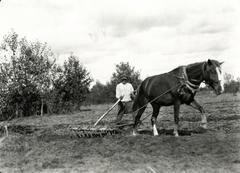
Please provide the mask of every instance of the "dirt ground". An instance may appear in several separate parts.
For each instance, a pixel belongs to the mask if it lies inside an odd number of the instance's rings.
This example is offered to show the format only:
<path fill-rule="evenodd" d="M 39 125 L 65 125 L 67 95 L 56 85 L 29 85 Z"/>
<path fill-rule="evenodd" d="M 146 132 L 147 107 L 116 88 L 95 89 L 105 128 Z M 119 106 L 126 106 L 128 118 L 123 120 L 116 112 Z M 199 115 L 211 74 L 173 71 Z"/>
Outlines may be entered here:
<path fill-rule="evenodd" d="M 200 112 L 184 105 L 181 107 L 180 130 L 186 134 L 192 134 L 175 137 L 167 133 L 173 129 L 173 111 L 172 107 L 165 107 L 161 109 L 157 125 L 160 135 L 156 137 L 152 136 L 150 124 L 150 116 L 145 120 L 141 126 L 143 130 L 141 135 L 134 137 L 131 134 L 131 129 L 125 128 L 122 134 L 100 138 L 76 138 L 68 129 L 69 125 L 75 125 L 86 126 L 94 124 L 101 115 L 109 109 L 112 105 L 101 105 L 88 107 L 80 112 L 68 115 L 36 116 L 16 119 L 8 122 L 9 131 L 9 135 L 5 137 L 1 128 L 0 149 L 0 173 L 36 172 L 83 173 L 113 173 L 124 173 L 128 172 L 141 173 L 187 172 L 191 173 L 196 172 L 228 172 L 240 172 L 240 95 L 224 94 L 217 96 L 213 94 L 206 95 L 197 95 L 196 99 L 205 108 L 208 119 L 208 131 L 203 131 L 200 127 Z M 115 108 L 99 125 L 109 125 L 111 121 L 115 119 L 116 113 Z M 146 111 L 143 117 L 151 113 L 151 106 Z M 131 115 L 126 115 L 124 119 L 130 119 Z"/>

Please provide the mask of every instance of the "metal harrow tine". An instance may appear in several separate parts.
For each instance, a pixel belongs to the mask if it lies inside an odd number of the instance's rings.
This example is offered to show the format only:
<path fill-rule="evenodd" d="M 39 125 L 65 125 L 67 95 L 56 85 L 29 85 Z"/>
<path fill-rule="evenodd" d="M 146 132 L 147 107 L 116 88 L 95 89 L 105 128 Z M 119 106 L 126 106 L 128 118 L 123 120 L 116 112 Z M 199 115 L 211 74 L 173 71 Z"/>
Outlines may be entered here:
<path fill-rule="evenodd" d="M 80 138 L 89 138 L 102 137 L 114 135 L 121 133 L 123 132 L 118 129 L 119 128 L 109 127 L 103 127 L 89 126 L 85 127 L 77 126 L 79 127 L 69 126 L 69 130 L 71 131 L 74 136 L 76 136 Z"/>

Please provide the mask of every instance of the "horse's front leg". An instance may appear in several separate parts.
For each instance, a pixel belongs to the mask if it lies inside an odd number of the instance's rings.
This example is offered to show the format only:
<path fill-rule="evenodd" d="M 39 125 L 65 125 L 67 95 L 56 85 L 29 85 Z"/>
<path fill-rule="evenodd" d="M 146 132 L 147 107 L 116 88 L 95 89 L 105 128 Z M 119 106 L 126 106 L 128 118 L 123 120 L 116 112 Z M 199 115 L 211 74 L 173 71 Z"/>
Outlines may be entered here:
<path fill-rule="evenodd" d="M 202 123 L 201 126 L 202 128 L 207 129 L 207 119 L 205 113 L 204 115 L 205 112 L 202 106 L 197 103 L 195 99 L 193 102 L 191 102 L 189 106 L 190 106 L 200 111 L 201 115 L 201 120 L 202 118 L 201 123 Z"/>
<path fill-rule="evenodd" d="M 181 101 L 177 100 L 176 102 L 175 100 L 174 107 L 174 122 L 175 122 L 173 134 L 177 137 L 179 136 L 178 132 L 179 120 L 179 113 L 180 109 Z"/>

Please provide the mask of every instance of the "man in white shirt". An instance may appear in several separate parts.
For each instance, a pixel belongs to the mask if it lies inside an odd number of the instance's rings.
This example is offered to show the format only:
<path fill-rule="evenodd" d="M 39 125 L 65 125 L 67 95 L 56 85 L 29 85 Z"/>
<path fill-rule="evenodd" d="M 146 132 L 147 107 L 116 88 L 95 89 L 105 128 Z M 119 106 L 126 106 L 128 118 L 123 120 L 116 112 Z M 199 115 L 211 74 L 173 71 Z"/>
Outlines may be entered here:
<path fill-rule="evenodd" d="M 131 84 L 127 82 L 128 76 L 124 74 L 124 75 L 121 76 L 121 83 L 118 84 L 116 88 L 116 98 L 121 100 L 118 104 L 118 112 L 116 120 L 115 119 L 116 124 L 120 123 L 125 112 L 126 113 L 131 113 L 132 111 L 132 101 L 134 97 L 134 93 L 133 95 L 134 90 Z"/>

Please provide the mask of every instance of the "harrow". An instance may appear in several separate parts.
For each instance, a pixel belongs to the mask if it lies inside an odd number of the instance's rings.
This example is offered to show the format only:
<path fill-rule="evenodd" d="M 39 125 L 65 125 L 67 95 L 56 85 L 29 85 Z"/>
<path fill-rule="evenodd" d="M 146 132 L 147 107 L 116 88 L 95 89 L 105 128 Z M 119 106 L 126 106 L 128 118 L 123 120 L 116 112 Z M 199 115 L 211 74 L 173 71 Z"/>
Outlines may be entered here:
<path fill-rule="evenodd" d="M 84 126 L 79 126 L 73 125 L 69 126 L 69 131 L 71 131 L 73 135 L 78 137 L 80 138 L 84 138 L 84 137 L 88 138 L 97 137 L 102 137 L 119 134 L 123 133 L 123 131 L 122 129 L 126 126 L 130 126 L 134 124 L 132 123 L 123 124 L 108 126 L 102 126 L 98 127 L 96 126 L 112 109 L 120 102 L 120 98 L 110 109 L 99 118 L 93 126 L 88 126 L 82 127 Z"/>
<path fill-rule="evenodd" d="M 70 126 L 69 129 L 74 135 L 75 136 L 76 136 L 80 138 L 85 137 L 89 138 L 96 137 L 103 137 L 112 135 L 121 134 L 122 132 L 123 131 L 117 128 L 107 127 L 96 127 L 92 126 L 84 127 L 74 127 Z"/>

